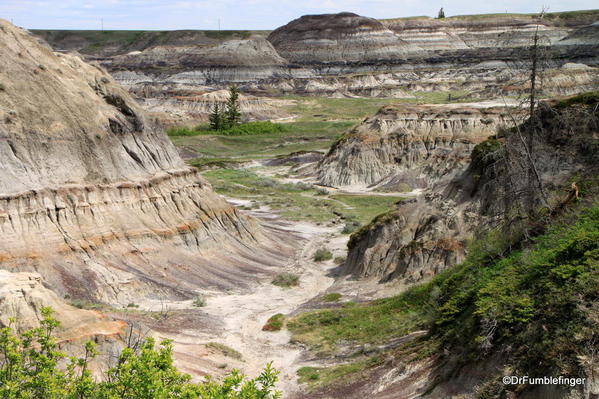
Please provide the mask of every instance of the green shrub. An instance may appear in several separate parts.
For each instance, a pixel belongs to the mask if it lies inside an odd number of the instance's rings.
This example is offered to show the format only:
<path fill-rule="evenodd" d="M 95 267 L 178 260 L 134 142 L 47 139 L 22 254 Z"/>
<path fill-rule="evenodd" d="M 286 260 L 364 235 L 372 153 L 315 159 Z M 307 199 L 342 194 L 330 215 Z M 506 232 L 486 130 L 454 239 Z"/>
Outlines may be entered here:
<path fill-rule="evenodd" d="M 329 260 L 333 258 L 333 255 L 330 250 L 329 250 L 325 248 L 320 248 L 315 252 L 313 256 L 313 260 L 317 262 L 321 262 Z"/>
<path fill-rule="evenodd" d="M 495 161 L 494 155 L 501 146 L 501 144 L 495 137 L 491 137 L 486 140 L 476 145 L 471 154 L 472 163 L 482 168 L 483 168 L 491 164 Z"/>
<path fill-rule="evenodd" d="M 286 272 L 276 275 L 275 277 L 272 281 L 272 284 L 278 286 L 283 287 L 287 287 L 298 286 L 299 284 L 299 276 L 291 273 Z"/>
<path fill-rule="evenodd" d="M 284 315 L 279 313 L 274 315 L 270 317 L 262 329 L 264 331 L 280 331 L 284 325 L 285 317 Z"/>
<path fill-rule="evenodd" d="M 346 257 L 340 256 L 334 258 L 334 262 L 336 265 L 340 265 L 344 263 L 346 261 Z"/>
<path fill-rule="evenodd" d="M 352 233 L 361 227 L 361 223 L 357 221 L 348 221 L 342 230 L 342 234 L 350 234 Z"/>
<path fill-rule="evenodd" d="M 161 398 L 165 399 L 186 398 L 217 399 L 217 398 L 244 399 L 279 398 L 281 393 L 274 389 L 278 373 L 269 363 L 257 378 L 250 380 L 236 371 L 225 377 L 221 383 L 208 378 L 202 383 L 193 383 L 190 376 L 179 372 L 174 365 L 172 357 L 173 349 L 171 341 L 164 339 L 156 349 L 154 338 L 150 337 L 145 340 L 138 349 L 124 348 L 115 361 L 115 366 L 106 371 L 96 380 L 89 369 L 90 362 L 99 354 L 95 343 L 91 341 L 85 342 L 84 355 L 80 358 L 67 358 L 65 354 L 59 351 L 53 333 L 60 324 L 52 315 L 51 308 L 42 308 L 40 326 L 18 335 L 9 326 L 0 330 L 0 396 L 4 398 L 38 398 L 51 399 L 74 398 L 96 399 L 117 398 L 127 399 L 144 398 Z"/>
<path fill-rule="evenodd" d="M 139 308 L 139 305 L 138 305 L 134 303 L 129 303 L 127 306 L 127 308 Z"/>
<path fill-rule="evenodd" d="M 203 295 L 199 295 L 195 297 L 194 298 L 192 302 L 192 303 L 194 307 L 203 307 L 207 305 L 207 301 L 205 297 Z"/>

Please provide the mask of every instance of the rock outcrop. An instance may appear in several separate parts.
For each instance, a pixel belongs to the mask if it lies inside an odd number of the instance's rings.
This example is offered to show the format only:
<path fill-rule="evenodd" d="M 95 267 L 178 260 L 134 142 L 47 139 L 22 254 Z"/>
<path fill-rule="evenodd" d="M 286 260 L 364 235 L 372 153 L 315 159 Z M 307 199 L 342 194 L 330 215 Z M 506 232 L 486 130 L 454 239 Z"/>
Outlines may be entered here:
<path fill-rule="evenodd" d="M 282 56 L 290 61 L 301 64 L 305 64 L 329 62 L 370 62 L 382 60 L 397 60 L 409 54 L 421 52 L 421 49 L 402 40 L 379 21 L 374 19 L 361 16 L 351 13 L 346 12 L 335 14 L 311 15 L 303 16 L 275 30 L 267 38 Z"/>
<path fill-rule="evenodd" d="M 12 273 L 0 269 L 0 327 L 10 326 L 19 331 L 40 327 L 40 310 L 44 307 L 49 307 L 53 309 L 55 318 L 60 322 L 58 333 L 59 343 L 74 341 L 79 341 L 86 338 L 100 336 L 118 338 L 124 331 L 127 323 L 120 321 L 111 321 L 96 311 L 79 309 L 67 304 L 55 293 L 43 286 L 42 277 L 36 273 Z"/>
<path fill-rule="evenodd" d="M 318 166 L 318 178 L 321 184 L 334 187 L 349 186 L 375 186 L 394 191 L 401 187 L 406 191 L 428 187 L 443 178 L 449 178 L 460 171 L 469 161 L 473 147 L 496 133 L 499 128 L 510 122 L 510 117 L 517 117 L 519 110 L 480 103 L 474 104 L 429 105 L 396 105 L 382 107 L 374 117 L 368 118 L 337 142 Z"/>
<path fill-rule="evenodd" d="M 542 206 L 541 196 L 520 166 L 528 162 L 518 134 L 508 132 L 498 140 L 492 139 L 482 143 L 473 151 L 471 163 L 448 183 L 441 182 L 423 196 L 400 203 L 397 209 L 378 217 L 351 237 L 345 272 L 354 276 L 375 278 L 384 281 L 394 280 L 407 285 L 430 278 L 440 271 L 459 262 L 465 257 L 465 241 L 484 231 L 505 215 L 523 207 L 522 192 L 529 192 L 536 203 L 532 206 Z M 569 188 L 568 179 L 576 174 L 592 176 L 597 174 L 599 117 L 596 96 L 580 97 L 570 102 L 542 104 L 536 115 L 541 124 L 535 140 L 532 158 L 547 195 L 551 196 L 554 206 L 566 196 L 563 190 Z M 507 157 L 505 148 L 512 148 Z"/>
<path fill-rule="evenodd" d="M 158 119 L 163 126 L 193 126 L 207 121 L 216 103 L 224 109 L 229 96 L 229 91 L 224 89 L 210 92 L 178 90 L 171 92 L 169 88 L 161 90 L 155 87 L 147 89 L 143 88 L 131 91 L 139 95 L 138 101 L 150 116 Z M 259 120 L 282 119 L 290 116 L 278 106 L 285 101 L 254 96 L 240 93 L 238 102 L 240 111 L 244 120 Z"/>
<path fill-rule="evenodd" d="M 196 171 L 185 164 L 162 130 L 147 116 L 130 96 L 100 67 L 87 64 L 75 56 L 55 54 L 26 32 L 0 20 L 0 250 L 0 267 L 12 271 L 35 271 L 43 275 L 49 287 L 64 295 L 121 304 L 145 297 L 188 297 L 200 287 L 241 286 L 284 259 L 283 253 L 291 249 L 280 240 L 271 241 L 255 220 L 240 215 L 234 207 L 212 191 L 211 187 Z"/>
<path fill-rule="evenodd" d="M 379 21 L 350 13 L 303 16 L 270 33 L 267 41 L 262 36 L 265 32 L 208 32 L 198 31 L 142 32 L 133 37 L 122 32 L 107 42 L 105 37 L 88 33 L 39 31 L 40 35 L 59 50 L 81 50 L 88 58 L 99 60 L 121 84 L 146 99 L 160 98 L 160 93 L 170 97 L 183 95 L 187 92 L 219 90 L 236 83 L 244 92 L 262 95 L 301 94 L 308 95 L 398 97 L 410 96 L 415 91 L 436 91 L 463 90 L 481 98 L 496 98 L 500 92 L 508 95 L 517 94 L 522 82 L 529 73 L 526 60 L 530 58 L 528 48 L 537 29 L 541 37 L 541 45 L 548 46 L 546 68 L 559 78 L 545 83 L 548 95 L 565 95 L 591 89 L 599 84 L 599 41 L 593 23 L 599 19 L 599 13 L 593 10 L 575 13 L 548 13 L 542 21 L 531 15 L 490 15 L 453 17 L 442 20 L 423 17 L 385 20 Z M 560 69 L 566 63 L 584 64 L 593 67 L 571 80 L 572 72 Z M 123 35 L 120 43 L 116 38 Z"/>
<path fill-rule="evenodd" d="M 393 31 L 403 40 L 421 48 L 434 51 L 439 50 L 464 49 L 500 47 L 518 47 L 529 46 L 536 31 L 545 43 L 554 43 L 564 37 L 575 27 L 589 24 L 594 22 L 593 16 L 583 17 L 567 26 L 563 21 L 545 17 L 541 22 L 537 17 L 532 15 L 509 15 L 503 16 L 498 14 L 485 16 L 460 16 L 441 19 L 435 19 L 428 17 L 390 19 L 381 21 L 386 26 Z"/>
<path fill-rule="evenodd" d="M 96 311 L 79 309 L 68 304 L 54 292 L 44 287 L 42 277 L 36 273 L 12 273 L 0 269 L 0 327 L 9 327 L 14 331 L 20 333 L 30 329 L 40 327 L 40 322 L 43 316 L 41 311 L 45 307 L 50 307 L 53 311 L 52 317 L 58 321 L 59 325 L 53 333 L 59 349 L 67 352 L 72 356 L 85 356 L 84 342 L 90 340 L 94 341 L 101 353 L 90 365 L 93 372 L 106 369 L 111 360 L 110 355 L 117 353 L 126 345 L 124 340 L 128 333 L 128 324 L 123 321 L 114 321 Z"/>

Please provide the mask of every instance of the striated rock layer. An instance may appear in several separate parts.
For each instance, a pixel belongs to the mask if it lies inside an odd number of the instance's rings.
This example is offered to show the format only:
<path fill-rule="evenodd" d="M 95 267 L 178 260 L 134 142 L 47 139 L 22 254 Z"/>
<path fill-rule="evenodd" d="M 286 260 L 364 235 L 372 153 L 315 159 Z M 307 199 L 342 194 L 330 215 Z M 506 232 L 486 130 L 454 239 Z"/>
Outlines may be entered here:
<path fill-rule="evenodd" d="M 177 90 L 172 93 L 167 89 L 162 92 L 153 88 L 146 89 L 142 88 L 132 92 L 142 94 L 138 101 L 150 116 L 157 118 L 163 126 L 193 126 L 209 120 L 209 116 L 213 111 L 216 103 L 224 110 L 230 94 L 228 90 L 219 90 L 210 92 Z M 238 103 L 243 120 L 281 119 L 290 116 L 276 106 L 284 101 L 263 98 L 240 93 Z M 152 91 L 155 95 L 147 95 Z"/>
<path fill-rule="evenodd" d="M 53 290 L 60 293 L 115 303 L 128 303 L 132 298 L 189 296 L 199 287 L 222 287 L 242 285 L 283 260 L 291 248 L 279 239 L 274 244 L 254 220 L 240 215 L 235 208 L 213 192 L 209 184 L 193 168 L 187 167 L 166 136 L 123 89 L 101 68 L 87 64 L 73 56 L 58 55 L 40 45 L 34 37 L 4 21 L 0 21 L 0 227 L 0 267 L 12 271 L 38 271 Z"/>
<path fill-rule="evenodd" d="M 335 14 L 307 15 L 292 21 L 286 25 L 275 30 L 267 38 L 282 56 L 290 61 L 302 64 L 337 61 L 348 62 L 359 62 L 401 58 L 409 53 L 419 53 L 421 49 L 402 40 L 379 21 L 352 13 L 346 12 Z"/>
<path fill-rule="evenodd" d="M 442 178 L 454 174 L 469 162 L 473 147 L 497 132 L 498 128 L 506 124 L 518 111 L 480 103 L 474 104 L 431 105 L 395 105 L 382 107 L 376 115 L 367 119 L 336 143 L 318 166 L 318 177 L 321 184 L 329 186 L 368 186 L 377 185 L 391 190 L 398 187 L 403 187 L 405 191 L 427 187 Z"/>
<path fill-rule="evenodd" d="M 224 32 L 209 40 L 206 32 L 173 31 L 159 34 L 146 31 L 133 41 L 110 47 L 95 35 L 97 41 L 92 44 L 78 32 L 38 32 L 58 50 L 84 50 L 89 58 L 97 58 L 121 84 L 145 98 L 161 97 L 150 93 L 158 91 L 170 96 L 178 96 L 185 92 L 219 90 L 236 83 L 245 92 L 263 95 L 299 94 L 308 95 L 396 97 L 406 96 L 406 92 L 461 90 L 485 98 L 496 98 L 500 93 L 511 95 L 520 93 L 522 84 L 529 74 L 530 47 L 534 34 L 538 31 L 545 58 L 542 64 L 556 77 L 544 83 L 547 95 L 564 95 L 592 89 L 599 84 L 599 41 L 594 23 L 599 19 L 599 12 L 591 10 L 573 14 L 563 13 L 547 14 L 543 20 L 529 15 L 511 15 L 453 17 L 442 20 L 423 17 L 379 21 L 350 13 L 303 16 L 270 33 L 267 40 L 259 36 L 265 32 L 248 33 L 240 39 L 232 32 Z M 567 63 L 582 64 L 593 67 L 572 77 L 572 72 L 561 69 Z"/>
<path fill-rule="evenodd" d="M 466 241 L 486 229 L 504 216 L 523 206 L 521 194 L 527 190 L 533 193 L 534 206 L 540 206 L 540 194 L 532 188 L 521 165 L 527 161 L 519 136 L 508 131 L 500 140 L 487 141 L 473 153 L 471 162 L 466 166 L 449 182 L 440 182 L 423 196 L 402 202 L 397 209 L 376 218 L 371 223 L 352 235 L 348 245 L 349 251 L 344 271 L 358 277 L 370 277 L 385 281 L 394 280 L 407 285 L 430 278 L 438 272 L 463 260 Z M 584 97 L 581 104 L 569 107 L 558 104 L 543 104 L 537 113 L 541 133 L 536 136 L 532 158 L 540 178 L 553 204 L 558 203 L 565 197 L 564 190 L 569 188 L 568 179 L 577 174 L 592 176 L 597 173 L 599 158 L 597 133 L 599 129 L 599 113 L 595 103 L 584 103 Z M 513 149 L 509 156 L 505 155 L 506 145 Z"/>

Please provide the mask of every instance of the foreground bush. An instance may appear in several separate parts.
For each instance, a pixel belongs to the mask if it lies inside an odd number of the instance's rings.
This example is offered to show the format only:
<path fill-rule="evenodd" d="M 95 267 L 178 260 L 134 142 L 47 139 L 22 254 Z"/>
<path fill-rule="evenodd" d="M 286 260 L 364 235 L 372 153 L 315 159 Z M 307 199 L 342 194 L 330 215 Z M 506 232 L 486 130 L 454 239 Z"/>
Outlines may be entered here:
<path fill-rule="evenodd" d="M 247 379 L 235 370 L 220 383 L 207 378 L 204 383 L 196 384 L 191 382 L 191 377 L 178 371 L 173 364 L 172 353 L 172 343 L 166 339 L 156 349 L 154 338 L 148 338 L 137 351 L 127 347 L 121 352 L 114 367 L 105 372 L 101 381 L 95 380 L 89 369 L 89 363 L 98 353 L 95 345 L 91 340 L 85 344 L 85 355 L 81 358 L 67 358 L 65 354 L 57 350 L 57 345 L 52 333 L 60 323 L 52 317 L 52 309 L 43 307 L 41 326 L 19 334 L 15 333 L 11 327 L 1 328 L 0 333 L 0 397 L 8 399 L 172 399 L 176 398 L 191 399 L 255 399 L 280 398 L 280 392 L 274 390 L 278 372 L 268 364 L 257 379 Z M 59 367 L 66 359 L 66 368 Z"/>

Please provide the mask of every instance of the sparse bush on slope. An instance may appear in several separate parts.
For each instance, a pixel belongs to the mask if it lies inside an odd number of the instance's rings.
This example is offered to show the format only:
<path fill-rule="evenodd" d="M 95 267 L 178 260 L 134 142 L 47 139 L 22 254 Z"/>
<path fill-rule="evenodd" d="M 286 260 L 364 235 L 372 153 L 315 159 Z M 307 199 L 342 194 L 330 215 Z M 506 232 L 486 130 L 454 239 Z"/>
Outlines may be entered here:
<path fill-rule="evenodd" d="M 98 355 L 97 347 L 91 340 L 85 344 L 85 355 L 81 358 L 67 358 L 65 354 L 58 351 L 53 332 L 60 324 L 54 319 L 50 308 L 43 308 L 41 326 L 18 335 L 9 327 L 0 329 L 0 397 L 10 399 L 135 399 L 143 398 L 154 399 L 249 399 L 280 398 L 280 393 L 274 389 L 278 374 L 269 363 L 258 377 L 250 380 L 235 370 L 220 383 L 209 379 L 202 383 L 192 383 L 189 375 L 181 373 L 173 366 L 172 343 L 168 340 L 163 341 L 156 349 L 154 338 L 148 338 L 137 351 L 126 347 L 119 356 L 115 366 L 105 373 L 102 381 L 96 380 L 88 368 L 90 361 Z M 58 365 L 66 361 L 67 365 L 64 369 Z"/>

